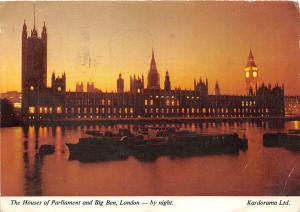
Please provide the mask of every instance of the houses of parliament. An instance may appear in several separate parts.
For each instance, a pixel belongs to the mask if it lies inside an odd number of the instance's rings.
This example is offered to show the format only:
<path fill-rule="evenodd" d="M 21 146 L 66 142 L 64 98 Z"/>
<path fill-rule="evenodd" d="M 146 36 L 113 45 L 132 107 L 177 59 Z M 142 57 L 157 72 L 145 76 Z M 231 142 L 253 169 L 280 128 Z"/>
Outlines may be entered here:
<path fill-rule="evenodd" d="M 207 79 L 194 80 L 194 89 L 186 90 L 172 88 L 170 73 L 166 71 L 163 85 L 160 85 L 160 74 L 157 68 L 153 49 L 147 79 L 147 84 L 146 86 L 144 76 L 130 76 L 130 91 L 124 91 L 124 80 L 120 73 L 116 81 L 116 92 L 104 92 L 95 88 L 93 83 L 88 83 L 85 92 L 83 87 L 83 83 L 77 83 L 76 87 L 76 91 L 66 91 L 66 73 L 59 76 L 52 73 L 51 82 L 51 86 L 47 88 L 47 30 L 45 22 L 40 35 L 39 35 L 34 22 L 34 26 L 29 35 L 25 21 L 24 21 L 22 33 L 22 106 L 21 110 L 23 119 L 32 121 L 47 120 L 62 120 L 116 118 L 125 118 L 170 117 L 179 118 L 193 117 L 197 118 L 212 117 L 271 117 L 284 115 L 284 87 L 277 84 L 274 86 L 262 84 L 258 87 L 258 71 L 251 49 L 249 55 L 247 64 L 243 72 L 245 79 L 246 95 L 238 95 L 236 96 L 221 94 L 219 82 L 214 83 L 215 90 L 214 94 L 209 94 L 208 89 L 209 84 Z"/>

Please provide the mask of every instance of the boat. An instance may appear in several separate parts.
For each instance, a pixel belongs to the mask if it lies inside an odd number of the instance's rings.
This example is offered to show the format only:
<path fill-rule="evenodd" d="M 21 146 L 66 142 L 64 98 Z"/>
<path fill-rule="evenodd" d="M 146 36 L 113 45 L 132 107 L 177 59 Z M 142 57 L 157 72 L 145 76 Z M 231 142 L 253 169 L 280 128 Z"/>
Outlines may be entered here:
<path fill-rule="evenodd" d="M 55 148 L 54 145 L 46 144 L 44 144 L 40 146 L 39 149 L 39 154 L 42 155 L 47 155 L 51 154 L 55 152 Z"/>
<path fill-rule="evenodd" d="M 132 136 L 132 134 L 131 134 L 129 129 L 125 129 L 121 128 L 117 134 L 113 134 L 113 132 L 111 131 L 103 131 L 89 130 L 85 132 L 85 134 L 97 137 L 105 137 L 122 136 Z"/>
<path fill-rule="evenodd" d="M 195 132 L 185 131 L 176 131 L 171 128 L 166 128 L 150 127 L 148 128 L 142 128 L 138 130 L 136 135 L 132 135 L 130 132 L 125 130 L 115 135 L 86 137 L 80 138 L 78 144 L 67 144 L 70 152 L 70 159 L 77 159 L 81 161 L 86 162 L 97 160 L 103 161 L 108 160 L 119 160 L 126 159 L 131 155 L 142 161 L 154 161 L 158 156 L 185 157 L 208 154 L 238 154 L 240 150 L 246 150 L 248 147 L 248 143 L 247 139 L 240 139 L 237 133 L 231 134 L 200 134 Z"/>
<path fill-rule="evenodd" d="M 70 154 L 70 159 L 77 159 L 83 162 L 97 161 L 121 160 L 127 159 L 129 155 L 127 142 L 129 137 L 125 136 L 120 137 L 116 136 L 114 137 L 88 137 L 80 138 L 78 144 L 69 144 L 71 143 L 65 144 L 68 146 Z"/>
<path fill-rule="evenodd" d="M 263 145 L 266 147 L 284 147 L 292 151 L 300 151 L 300 134 L 296 133 L 293 131 L 287 131 L 290 133 L 265 133 L 263 136 Z"/>

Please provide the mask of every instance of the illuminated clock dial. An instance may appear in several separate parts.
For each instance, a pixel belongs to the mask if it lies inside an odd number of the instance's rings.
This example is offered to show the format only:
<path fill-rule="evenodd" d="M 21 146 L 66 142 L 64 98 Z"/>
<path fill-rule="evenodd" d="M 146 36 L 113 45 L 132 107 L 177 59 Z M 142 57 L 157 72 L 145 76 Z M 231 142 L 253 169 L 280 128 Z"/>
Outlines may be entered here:
<path fill-rule="evenodd" d="M 246 73 L 246 78 L 249 78 L 250 75 L 248 71 Z"/>
<path fill-rule="evenodd" d="M 253 77 L 257 77 L 257 72 L 255 70 L 253 73 Z"/>

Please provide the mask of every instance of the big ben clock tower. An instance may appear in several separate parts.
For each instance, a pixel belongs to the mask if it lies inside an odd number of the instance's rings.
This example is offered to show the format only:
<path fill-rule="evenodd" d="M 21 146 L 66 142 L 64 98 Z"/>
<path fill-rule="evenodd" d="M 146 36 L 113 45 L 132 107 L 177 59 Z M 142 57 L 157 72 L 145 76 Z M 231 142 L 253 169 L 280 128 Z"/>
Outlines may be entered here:
<path fill-rule="evenodd" d="M 246 66 L 244 70 L 245 70 L 245 74 L 246 88 L 246 94 L 249 95 L 254 95 L 254 93 L 255 93 L 258 81 L 257 79 L 258 77 L 258 70 L 254 60 L 254 59 L 251 49 L 248 57 L 248 61 Z"/>

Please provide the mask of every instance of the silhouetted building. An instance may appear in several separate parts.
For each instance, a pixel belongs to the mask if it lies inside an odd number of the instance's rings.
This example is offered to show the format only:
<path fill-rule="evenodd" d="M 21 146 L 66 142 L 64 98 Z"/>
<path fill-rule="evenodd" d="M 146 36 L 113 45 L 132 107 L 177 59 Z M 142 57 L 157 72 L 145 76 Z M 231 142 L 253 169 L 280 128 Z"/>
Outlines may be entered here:
<path fill-rule="evenodd" d="M 244 70 L 245 70 L 246 89 L 246 94 L 249 95 L 254 95 L 256 91 L 258 83 L 258 70 L 254 60 L 254 58 L 251 50 L 250 50 L 248 58 L 248 61 L 246 66 Z"/>
<path fill-rule="evenodd" d="M 40 36 L 38 36 L 38 33 L 35 27 L 35 16 L 34 18 L 34 25 L 32 30 L 30 36 L 28 36 L 27 31 L 27 26 L 25 20 L 24 21 L 22 35 L 22 96 L 22 102 L 23 108 L 27 108 L 28 104 L 29 92 L 35 92 L 37 95 L 47 87 L 47 32 L 45 22 Z M 36 98 L 35 105 L 37 106 L 39 103 L 38 98 Z M 22 114 L 26 114 L 27 111 L 22 110 Z"/>
<path fill-rule="evenodd" d="M 144 90 L 144 78 L 143 74 L 141 78 L 138 76 L 137 78 L 134 74 L 134 77 L 130 76 L 130 92 L 135 93 L 142 93 Z"/>
<path fill-rule="evenodd" d="M 165 91 L 169 92 L 171 89 L 171 84 L 169 74 L 167 70 L 165 78 L 164 87 Z"/>
<path fill-rule="evenodd" d="M 79 83 L 77 81 L 76 86 L 76 92 L 84 92 L 83 86 L 83 82 Z"/>
<path fill-rule="evenodd" d="M 219 86 L 218 81 L 216 81 L 215 88 L 215 95 L 217 95 L 217 96 L 221 95 L 220 91 L 220 87 Z"/>
<path fill-rule="evenodd" d="M 200 96 L 207 96 L 208 94 L 208 81 L 207 77 L 205 82 L 201 80 L 203 79 L 201 77 L 199 81 L 194 80 L 194 89 L 196 93 Z"/>
<path fill-rule="evenodd" d="M 172 90 L 168 71 L 166 74 L 164 88 L 160 90 L 159 75 L 157 70 L 153 50 L 148 77 L 148 83 L 147 88 L 144 88 L 144 77 L 130 77 L 130 91 L 124 92 L 124 82 L 120 74 L 117 83 L 117 92 L 104 92 L 94 87 L 94 83 L 88 83 L 87 88 L 87 92 L 83 92 L 83 83 L 76 85 L 76 92 L 66 91 L 66 75 L 56 76 L 53 72 L 51 80 L 51 87 L 46 87 L 47 83 L 46 79 L 47 73 L 47 41 L 46 28 L 44 24 L 41 38 L 37 36 L 37 32 L 35 28 L 32 30 L 31 37 L 27 38 L 27 28 L 24 22 L 22 37 L 22 94 L 23 98 L 22 105 L 23 116 L 25 120 L 32 120 L 83 119 L 114 118 L 145 117 L 223 117 L 280 116 L 284 115 L 284 88 L 277 85 L 274 87 L 261 85 L 256 92 L 246 96 L 240 96 L 220 95 L 220 91 L 218 83 L 216 84 L 215 95 L 209 95 L 208 90 L 208 80 L 202 81 L 202 78 L 198 81 L 194 80 L 194 89 L 189 90 L 175 89 Z M 251 51 L 247 68 L 253 79 L 249 84 L 256 86 L 254 74 L 256 66 Z"/>
<path fill-rule="evenodd" d="M 285 96 L 285 114 L 288 115 L 299 115 L 300 113 L 300 96 Z"/>
<path fill-rule="evenodd" d="M 117 80 L 117 92 L 119 93 L 123 93 L 124 91 L 124 78 L 123 80 L 120 72 L 119 77 Z"/>
<path fill-rule="evenodd" d="M 150 67 L 148 75 L 147 88 L 150 89 L 160 89 L 160 77 L 157 69 L 155 60 L 153 48 L 152 51 L 152 56 L 151 60 Z"/>
<path fill-rule="evenodd" d="M 94 82 L 87 82 L 87 92 L 95 92 Z"/>

